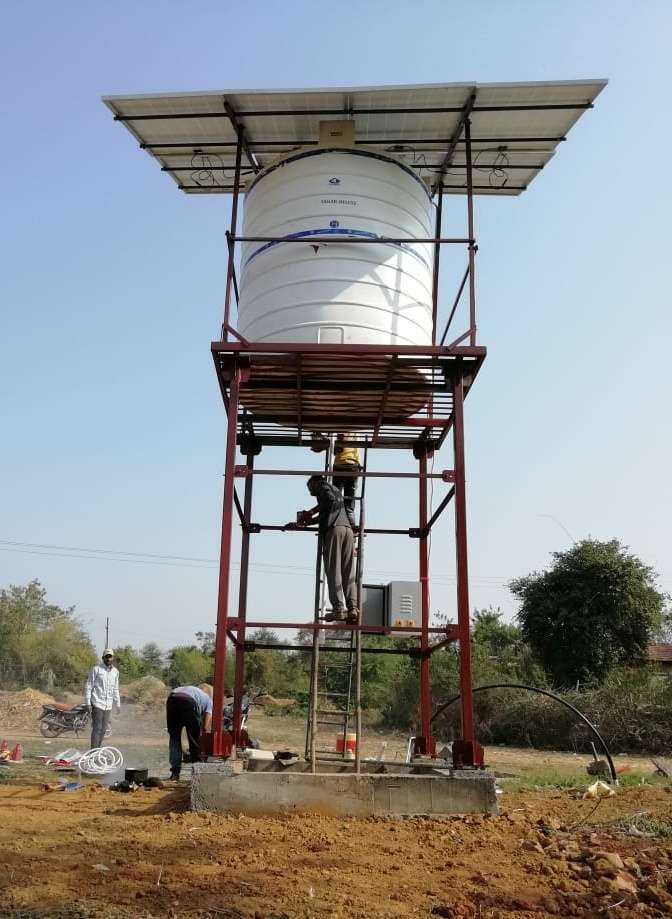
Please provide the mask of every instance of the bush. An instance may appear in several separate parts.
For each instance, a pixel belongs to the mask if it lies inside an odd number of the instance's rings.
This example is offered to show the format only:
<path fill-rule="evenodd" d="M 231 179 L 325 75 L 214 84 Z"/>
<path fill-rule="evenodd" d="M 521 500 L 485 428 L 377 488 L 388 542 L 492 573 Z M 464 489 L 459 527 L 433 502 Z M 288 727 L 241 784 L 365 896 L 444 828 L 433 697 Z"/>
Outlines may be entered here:
<path fill-rule="evenodd" d="M 581 711 L 598 729 L 612 752 L 646 753 L 653 754 L 669 752 L 672 748 L 672 729 L 669 713 L 672 707 L 672 680 L 644 666 L 640 669 L 623 669 L 614 671 L 603 685 L 587 690 L 564 693 L 561 697 Z M 474 695 L 476 732 L 480 742 L 572 751 L 587 750 L 595 736 L 572 712 L 550 698 L 520 690 L 493 690 Z M 455 704 L 436 720 L 436 731 L 442 736 L 456 736 L 459 731 L 459 702 Z"/>

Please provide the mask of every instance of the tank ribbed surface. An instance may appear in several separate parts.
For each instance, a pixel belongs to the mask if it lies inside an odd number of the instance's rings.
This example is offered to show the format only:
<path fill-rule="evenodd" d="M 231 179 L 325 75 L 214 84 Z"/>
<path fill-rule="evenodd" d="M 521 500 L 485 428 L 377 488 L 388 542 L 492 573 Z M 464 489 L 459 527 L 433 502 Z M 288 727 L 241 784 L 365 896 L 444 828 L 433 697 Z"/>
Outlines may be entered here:
<path fill-rule="evenodd" d="M 433 237 L 433 207 L 423 183 L 405 166 L 385 156 L 363 150 L 312 150 L 299 152 L 259 175 L 245 197 L 243 235 L 301 238 L 301 243 L 261 242 L 243 244 L 238 329 L 250 341 L 431 345 L 432 317 L 432 246 L 428 244 L 352 243 L 349 238 Z M 317 244 L 310 242 L 313 236 L 332 236 L 333 242 Z"/>

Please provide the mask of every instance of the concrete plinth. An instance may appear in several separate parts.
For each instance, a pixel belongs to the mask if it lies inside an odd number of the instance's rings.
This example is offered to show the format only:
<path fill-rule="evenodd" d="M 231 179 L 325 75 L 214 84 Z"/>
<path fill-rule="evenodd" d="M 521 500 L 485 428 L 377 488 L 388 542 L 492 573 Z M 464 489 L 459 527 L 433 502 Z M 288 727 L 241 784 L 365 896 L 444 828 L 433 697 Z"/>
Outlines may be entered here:
<path fill-rule="evenodd" d="M 433 774 L 339 773 L 295 771 L 234 771 L 227 762 L 194 764 L 191 789 L 191 809 L 248 814 L 285 814 L 289 812 L 318 812 L 338 816 L 427 815 L 466 814 L 470 813 L 497 814 L 494 774 L 488 770 L 444 770 Z"/>

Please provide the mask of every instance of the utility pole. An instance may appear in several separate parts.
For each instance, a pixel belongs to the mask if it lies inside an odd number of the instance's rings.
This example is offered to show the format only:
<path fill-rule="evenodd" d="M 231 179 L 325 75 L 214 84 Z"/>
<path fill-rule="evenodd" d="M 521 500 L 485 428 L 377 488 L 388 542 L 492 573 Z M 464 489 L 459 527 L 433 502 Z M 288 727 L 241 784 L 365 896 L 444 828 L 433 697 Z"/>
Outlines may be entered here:
<path fill-rule="evenodd" d="M 106 617 L 105 638 L 105 643 L 104 647 L 109 649 L 109 617 Z"/>

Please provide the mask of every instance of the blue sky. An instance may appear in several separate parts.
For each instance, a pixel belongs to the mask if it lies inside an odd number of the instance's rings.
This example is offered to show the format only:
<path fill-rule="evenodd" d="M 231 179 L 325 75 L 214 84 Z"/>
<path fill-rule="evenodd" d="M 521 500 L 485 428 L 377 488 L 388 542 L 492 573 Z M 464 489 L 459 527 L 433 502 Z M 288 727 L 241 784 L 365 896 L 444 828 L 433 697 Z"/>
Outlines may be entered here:
<path fill-rule="evenodd" d="M 477 201 L 479 252 L 479 338 L 490 354 L 466 405 L 472 605 L 498 604 L 511 617 L 516 609 L 505 582 L 548 563 L 550 552 L 568 547 L 572 537 L 620 538 L 659 572 L 661 588 L 672 591 L 670 451 L 669 186 L 664 158 L 672 143 L 669 112 L 671 6 L 664 2 L 431 2 L 418 5 L 365 0 L 330 3 L 151 2 L 4 4 L 0 45 L 3 91 L 3 174 L 0 297 L 2 319 L 0 585 L 40 578 L 55 603 L 74 604 L 99 645 L 109 615 L 113 643 L 173 645 L 214 624 L 217 578 L 216 564 L 160 560 L 104 561 L 88 550 L 67 558 L 59 550 L 9 547 L 6 541 L 213 559 L 218 553 L 225 418 L 208 351 L 222 316 L 228 198 L 183 196 L 112 118 L 99 99 L 104 93 L 609 77 L 609 85 L 549 166 L 522 197 Z M 311 606 L 312 537 L 265 535 L 254 540 L 250 614 L 256 618 L 308 618 Z M 381 536 L 367 542 L 368 581 L 415 576 L 417 544 Z M 454 613 L 454 554 L 449 516 L 432 541 L 432 608 Z M 307 502 L 303 483 L 258 481 L 259 520 L 284 522 Z M 371 525 L 414 525 L 412 492 L 374 483 L 367 512 Z M 457 225 L 463 202 L 454 199 L 448 225 Z M 286 458 L 267 452 L 266 466 Z M 443 286 L 444 307 L 454 287 Z"/>

